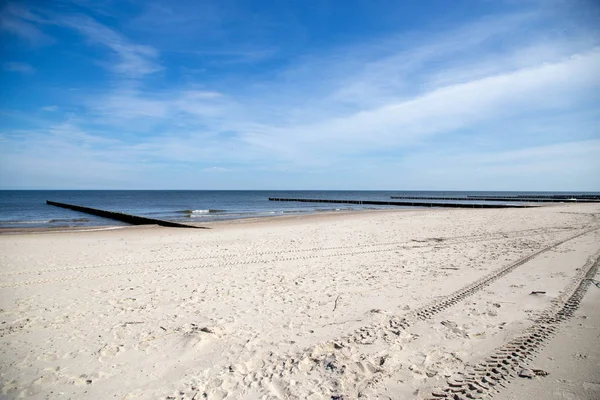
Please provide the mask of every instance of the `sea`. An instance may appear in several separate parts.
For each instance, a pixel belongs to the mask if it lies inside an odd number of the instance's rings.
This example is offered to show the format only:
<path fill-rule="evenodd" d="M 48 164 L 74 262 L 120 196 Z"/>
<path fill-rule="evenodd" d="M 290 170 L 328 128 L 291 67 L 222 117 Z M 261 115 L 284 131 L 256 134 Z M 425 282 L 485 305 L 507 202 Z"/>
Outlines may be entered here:
<path fill-rule="evenodd" d="M 397 208 L 410 208 L 412 207 L 381 206 L 345 204 L 277 202 L 269 201 L 269 197 L 293 198 L 370 200 L 389 201 L 391 196 L 432 197 L 504 196 L 562 195 L 566 192 L 503 192 L 479 191 L 282 191 L 157 190 L 0 190 L 0 228 L 15 228 L 92 227 L 128 225 L 125 223 L 45 204 L 49 200 L 161 219 L 177 221 L 198 222 L 219 221 L 246 218 L 267 217 L 353 210 Z M 572 194 L 600 194 L 578 192 Z"/>

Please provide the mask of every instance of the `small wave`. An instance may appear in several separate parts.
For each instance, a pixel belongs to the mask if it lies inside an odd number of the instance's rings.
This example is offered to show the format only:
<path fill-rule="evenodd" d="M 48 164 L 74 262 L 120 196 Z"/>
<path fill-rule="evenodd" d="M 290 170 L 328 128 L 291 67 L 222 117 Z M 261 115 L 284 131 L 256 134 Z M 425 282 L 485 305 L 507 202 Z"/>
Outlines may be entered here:
<path fill-rule="evenodd" d="M 202 214 L 217 213 L 221 213 L 226 212 L 226 210 L 214 209 L 203 209 L 195 210 L 187 209 L 189 210 L 184 210 L 178 211 L 178 213 L 182 213 L 190 215 L 195 214 Z"/>
<path fill-rule="evenodd" d="M 316 209 L 316 212 L 328 212 L 345 211 L 350 211 L 357 210 L 354 208 L 319 208 L 321 209 Z"/>
<path fill-rule="evenodd" d="M 82 222 L 87 222 L 90 220 L 86 218 L 77 218 L 75 219 L 52 219 L 47 222 L 52 223 L 63 223 Z"/>
<path fill-rule="evenodd" d="M 186 216 L 189 218 L 201 218 L 214 217 L 217 215 L 211 214 L 207 211 L 208 212 L 195 213 L 191 213 Z"/>

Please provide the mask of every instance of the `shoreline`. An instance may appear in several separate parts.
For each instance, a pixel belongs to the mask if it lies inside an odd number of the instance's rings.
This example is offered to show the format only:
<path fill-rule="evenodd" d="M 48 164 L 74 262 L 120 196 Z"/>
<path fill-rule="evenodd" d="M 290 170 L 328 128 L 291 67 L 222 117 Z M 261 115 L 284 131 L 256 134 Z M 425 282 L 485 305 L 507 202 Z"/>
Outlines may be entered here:
<path fill-rule="evenodd" d="M 368 213 L 388 213 L 433 210 L 435 209 L 414 207 L 409 209 L 373 209 L 305 212 L 291 213 L 279 215 L 273 215 L 253 216 L 202 222 L 186 222 L 187 224 L 195 226 L 207 226 L 205 227 L 252 224 L 267 223 L 270 221 L 283 221 L 299 219 L 308 219 L 316 217 L 347 216 L 355 214 Z M 101 225 L 58 227 L 12 227 L 0 228 L 0 235 L 7 234 L 35 234 L 50 233 L 73 232 L 81 232 L 123 229 L 151 229 L 162 228 L 156 224 L 140 225 L 131 225 Z M 186 229 L 184 228 L 172 228 L 175 229 Z"/>
<path fill-rule="evenodd" d="M 418 207 L 405 207 L 373 209 L 353 209 L 301 212 L 293 212 L 276 215 L 261 215 L 209 221 L 198 221 L 176 220 L 174 222 L 184 222 L 189 225 L 210 228 L 214 226 L 219 227 L 232 225 L 257 224 L 268 223 L 271 221 L 283 221 L 301 219 L 308 219 L 321 217 L 344 216 L 350 216 L 355 214 L 370 213 L 399 213 L 419 211 L 438 212 L 460 210 L 467 212 L 474 210 L 482 210 L 478 208 L 454 208 Z M 68 232 L 81 232 L 123 229 L 154 229 L 160 227 L 154 224 L 142 225 L 128 225 L 99 225 L 60 227 L 0 227 L 0 235 L 36 234 Z M 594 203 L 585 204 L 583 203 L 576 204 L 564 203 L 557 204 L 550 203 L 537 205 L 531 208 L 540 208 L 582 205 L 586 206 L 596 204 Z M 184 228 L 174 228 L 177 229 L 186 229 Z"/>

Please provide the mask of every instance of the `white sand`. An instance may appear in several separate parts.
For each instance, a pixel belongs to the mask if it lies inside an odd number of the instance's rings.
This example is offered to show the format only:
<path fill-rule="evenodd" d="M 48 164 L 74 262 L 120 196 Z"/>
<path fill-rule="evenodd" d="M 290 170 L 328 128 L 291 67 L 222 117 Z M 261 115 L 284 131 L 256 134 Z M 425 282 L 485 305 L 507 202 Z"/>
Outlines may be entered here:
<path fill-rule="evenodd" d="M 544 252 L 452 306 L 398 331 L 394 324 L 415 309 L 556 242 L 600 225 L 600 204 L 576 204 L 531 209 L 388 211 L 295 217 L 217 224 L 210 230 L 140 227 L 98 231 L 0 235 L 0 394 L 5 398 L 179 399 L 332 398 L 427 398 L 434 386 L 443 386 L 447 377 L 482 358 L 529 326 L 533 317 L 546 309 L 590 258 L 600 251 L 600 230 L 591 231 Z M 509 384 L 502 399 L 519 399 L 544 387 L 549 398 L 598 399 L 600 354 L 591 342 L 598 342 L 599 318 L 586 318 L 587 331 L 577 325 L 582 313 L 598 313 L 599 289 L 592 285 L 578 315 L 560 326 L 562 330 L 532 363 L 552 357 L 552 365 L 539 361 L 552 375 Z M 583 372 L 574 377 L 567 370 L 575 363 Z M 571 360 L 571 353 L 585 352 L 585 358 Z M 564 351 L 551 350 L 556 341 Z M 538 289 L 546 294 L 529 295 Z"/>

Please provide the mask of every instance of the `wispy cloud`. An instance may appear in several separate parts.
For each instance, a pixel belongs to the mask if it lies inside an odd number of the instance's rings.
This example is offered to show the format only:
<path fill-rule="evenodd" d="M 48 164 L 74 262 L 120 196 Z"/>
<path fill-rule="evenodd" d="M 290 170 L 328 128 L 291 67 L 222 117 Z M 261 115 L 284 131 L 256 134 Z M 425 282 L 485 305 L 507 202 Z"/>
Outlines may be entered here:
<path fill-rule="evenodd" d="M 103 46 L 111 50 L 116 57 L 115 59 L 104 63 L 104 66 L 116 73 L 128 77 L 137 77 L 142 76 L 156 72 L 162 69 L 157 60 L 158 56 L 158 52 L 151 46 L 141 45 L 133 43 L 116 31 L 101 24 L 89 17 L 80 15 L 74 15 L 72 16 L 60 17 L 55 20 L 57 24 L 71 28 L 75 30 L 86 37 L 91 43 Z"/>
<path fill-rule="evenodd" d="M 159 0 L 147 4 L 141 11 L 139 15 L 130 21 L 130 26 L 144 37 L 150 38 L 162 52 L 194 59 L 216 68 L 226 65 L 258 63 L 267 60 L 276 54 L 277 46 L 264 39 L 270 30 L 272 23 L 259 13 L 244 11 L 244 2 L 212 2 L 184 1 L 176 2 Z"/>
<path fill-rule="evenodd" d="M 347 151 L 362 151 L 392 146 L 405 147 L 434 134 L 447 134 L 491 120 L 499 120 L 542 110 L 551 110 L 573 104 L 585 91 L 589 94 L 600 86 L 600 77 L 596 72 L 600 67 L 600 48 L 551 64 L 542 65 L 457 84 L 444 86 L 407 100 L 388 103 L 381 107 L 364 110 L 334 119 L 326 119 L 320 123 L 278 128 L 249 136 L 249 140 L 262 146 L 283 147 L 294 150 L 298 157 L 310 152 L 310 146 L 327 152 L 335 148 L 337 153 Z"/>
<path fill-rule="evenodd" d="M 35 68 L 34 68 L 30 65 L 28 63 L 18 62 L 6 62 L 2 64 L 5 71 L 12 72 L 17 72 L 26 74 L 30 74 L 35 72 Z"/>
<path fill-rule="evenodd" d="M 129 78 L 142 76 L 156 72 L 162 69 L 158 60 L 158 52 L 153 47 L 134 43 L 116 31 L 100 23 L 89 16 L 73 12 L 65 14 L 52 11 L 46 11 L 42 8 L 37 8 L 35 12 L 22 6 L 11 3 L 7 3 L 0 12 L 0 24 L 3 30 L 23 38 L 34 44 L 47 44 L 55 42 L 55 39 L 44 33 L 40 27 L 58 26 L 75 30 L 89 40 L 91 44 L 103 46 L 111 51 L 114 56 L 111 60 L 99 61 L 100 64 L 118 74 Z"/>
<path fill-rule="evenodd" d="M 564 58 L 561 51 L 540 52 L 537 59 L 532 58 L 522 63 L 502 63 L 506 68 L 489 71 L 488 65 L 468 69 L 459 75 L 447 74 L 443 80 L 439 79 L 439 69 L 432 70 L 429 75 L 420 71 L 421 81 L 438 83 L 423 93 L 411 87 L 396 86 L 395 96 L 362 90 L 364 96 L 375 95 L 363 107 L 347 109 L 338 87 L 349 88 L 347 81 L 368 88 L 378 87 L 381 82 L 372 80 L 375 74 L 383 80 L 391 75 L 410 75 L 412 71 L 457 51 L 462 54 L 478 49 L 482 37 L 474 34 L 483 27 L 478 23 L 471 27 L 463 28 L 456 34 L 457 38 L 476 36 L 480 38 L 471 42 L 472 49 L 456 45 L 461 41 L 451 36 L 446 39 L 446 46 L 436 43 L 412 53 L 402 50 L 396 55 L 386 57 L 376 62 L 376 69 L 366 75 L 360 70 L 352 76 L 348 73 L 328 83 L 330 94 L 323 96 L 314 104 L 306 103 L 300 108 L 296 103 L 311 98 L 310 87 L 304 86 L 304 72 L 292 67 L 285 75 L 290 78 L 300 78 L 291 94 L 284 83 L 282 92 L 276 80 L 265 87 L 271 94 L 266 93 L 257 103 L 251 102 L 254 91 L 238 92 L 236 101 L 215 92 L 179 90 L 164 92 L 117 91 L 95 102 L 91 109 L 99 113 L 104 121 L 143 119 L 142 125 L 154 119 L 156 125 L 169 120 L 170 141 L 174 142 L 181 138 L 184 147 L 203 146 L 190 140 L 189 135 L 171 134 L 179 128 L 172 122 L 177 120 L 184 129 L 195 129 L 204 132 L 197 138 L 218 137 L 220 131 L 236 131 L 236 136 L 222 139 L 223 148 L 230 143 L 243 144 L 249 153 L 268 154 L 277 159 L 299 165 L 322 164 L 323 156 L 334 154 L 338 157 L 389 148 L 405 149 L 422 142 L 433 135 L 448 134 L 491 120 L 498 120 L 518 116 L 525 112 L 553 109 L 567 105 L 580 95 L 580 90 L 596 87 L 600 79 L 595 72 L 600 65 L 600 52 L 596 49 Z M 342 59 L 351 65 L 369 63 L 335 53 L 332 59 L 318 61 L 315 67 Z M 510 23 L 488 23 L 487 37 L 504 34 Z M 521 48 L 513 52 L 497 54 L 489 60 L 518 59 Z M 176 148 L 184 156 L 187 152 L 172 144 L 161 143 L 166 148 Z M 336 70 L 349 71 L 351 67 L 337 63 Z M 511 24 L 522 23 L 525 19 L 510 17 Z M 300 96 L 295 92 L 302 89 L 310 91 Z M 403 68 L 400 73 L 394 71 L 394 66 Z M 177 158 L 177 151 L 167 152 Z M 300 118 L 290 118 L 296 112 Z"/>
<path fill-rule="evenodd" d="M 14 3 L 8 2 L 0 10 L 0 29 L 27 41 L 31 45 L 44 45 L 53 43 L 54 39 L 37 27 L 36 23 L 43 21 L 39 16 L 20 6 Z"/>

